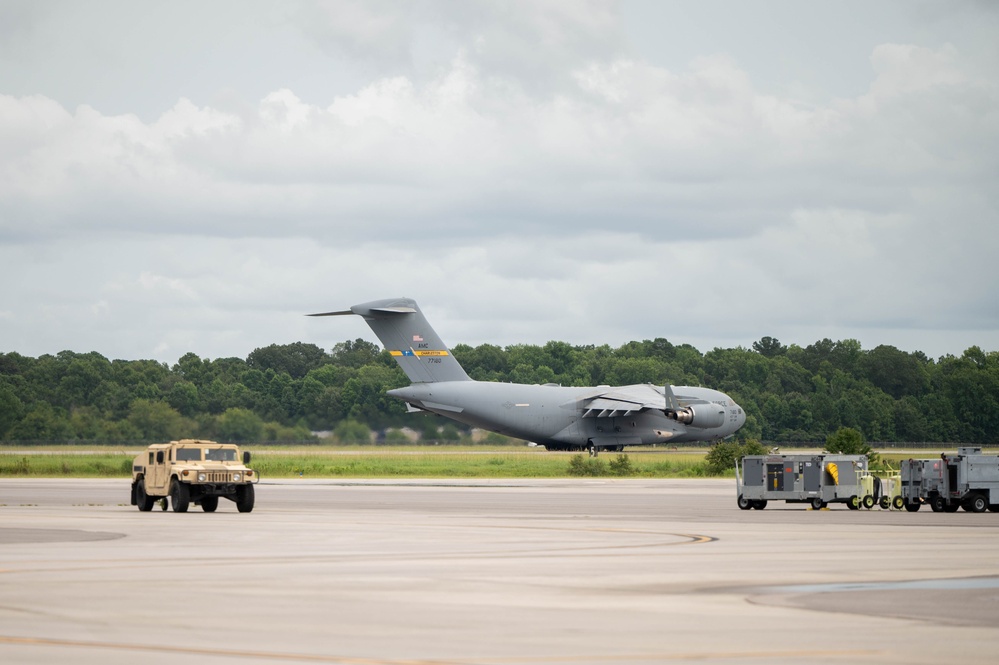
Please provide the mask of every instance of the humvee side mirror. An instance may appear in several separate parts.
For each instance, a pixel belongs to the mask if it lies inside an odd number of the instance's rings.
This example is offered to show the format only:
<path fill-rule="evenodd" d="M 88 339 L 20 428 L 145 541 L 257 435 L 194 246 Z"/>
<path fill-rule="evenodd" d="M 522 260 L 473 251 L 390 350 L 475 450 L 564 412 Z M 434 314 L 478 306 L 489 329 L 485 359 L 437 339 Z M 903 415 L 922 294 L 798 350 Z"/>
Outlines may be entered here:
<path fill-rule="evenodd" d="M 243 454 L 243 462 L 244 466 L 249 464 L 251 459 L 251 455 L 249 451 L 244 451 Z"/>
<path fill-rule="evenodd" d="M 164 452 L 162 451 L 158 451 L 156 457 L 156 462 L 161 465 L 164 461 Z"/>

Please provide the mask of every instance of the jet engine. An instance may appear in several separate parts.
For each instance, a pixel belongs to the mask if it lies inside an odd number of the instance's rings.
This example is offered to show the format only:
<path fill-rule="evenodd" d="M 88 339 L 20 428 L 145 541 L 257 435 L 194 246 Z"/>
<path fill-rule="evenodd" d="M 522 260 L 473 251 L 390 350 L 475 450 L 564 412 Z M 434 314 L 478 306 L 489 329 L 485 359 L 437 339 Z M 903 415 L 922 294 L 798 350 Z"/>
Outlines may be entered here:
<path fill-rule="evenodd" d="M 681 423 L 701 428 L 713 428 L 722 426 L 725 421 L 725 409 L 716 404 L 710 403 L 706 404 L 695 404 L 666 413 L 669 417 Z"/>

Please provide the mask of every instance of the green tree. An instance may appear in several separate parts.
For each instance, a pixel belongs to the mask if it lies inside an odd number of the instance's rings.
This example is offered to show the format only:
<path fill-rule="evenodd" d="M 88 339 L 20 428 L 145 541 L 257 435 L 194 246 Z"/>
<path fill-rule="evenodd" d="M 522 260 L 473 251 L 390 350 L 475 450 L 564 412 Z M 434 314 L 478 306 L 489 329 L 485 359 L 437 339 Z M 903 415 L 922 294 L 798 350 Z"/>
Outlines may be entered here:
<path fill-rule="evenodd" d="M 12 387 L 0 381 L 0 439 L 4 438 L 6 434 L 16 423 L 20 421 L 24 414 L 24 405 Z"/>
<path fill-rule="evenodd" d="M 430 443 L 439 441 L 440 433 L 440 422 L 441 418 L 437 416 L 426 415 L 421 417 L 422 421 L 420 428 L 420 439 L 421 443 Z"/>
<path fill-rule="evenodd" d="M 143 439 L 153 441 L 168 441 L 182 438 L 190 433 L 189 428 L 180 413 L 165 403 L 146 399 L 136 399 L 132 404 L 129 411 L 128 420 Z"/>
<path fill-rule="evenodd" d="M 869 456 L 872 450 L 865 442 L 863 435 L 860 431 L 849 427 L 841 427 L 834 432 L 826 437 L 825 449 L 831 453 L 857 455 L 864 454 Z"/>
<path fill-rule="evenodd" d="M 380 348 L 374 344 L 359 338 L 352 342 L 348 341 L 336 344 L 333 349 L 331 355 L 333 362 L 342 366 L 356 368 L 377 363 L 381 352 Z"/>
<path fill-rule="evenodd" d="M 230 408 L 218 417 L 217 428 L 218 436 L 225 441 L 240 442 L 256 442 L 261 440 L 264 428 L 264 422 L 258 415 L 249 410 L 241 408 Z"/>
<path fill-rule="evenodd" d="M 9 438 L 14 440 L 33 441 L 58 441 L 72 439 L 74 434 L 71 424 L 65 412 L 46 402 L 39 402 L 29 409 L 23 419 L 12 427 L 9 433 Z"/>
<path fill-rule="evenodd" d="M 334 435 L 340 443 L 357 444 L 367 444 L 371 442 L 371 429 L 363 423 L 353 420 L 348 419 L 340 422 L 334 430 Z"/>
<path fill-rule="evenodd" d="M 295 379 L 302 378 L 311 371 L 331 361 L 330 357 L 319 347 L 313 344 L 297 342 L 290 344 L 281 345 L 273 344 L 262 348 L 258 348 L 249 354 L 246 363 L 249 368 L 264 371 L 271 369 L 278 373 L 284 373 Z"/>
<path fill-rule="evenodd" d="M 760 455 L 766 453 L 766 448 L 757 440 L 748 440 L 743 443 L 728 440 L 715 443 L 705 457 L 708 473 L 715 475 L 726 475 L 734 472 L 736 463 L 745 455 Z"/>
<path fill-rule="evenodd" d="M 185 416 L 193 416 L 199 409 L 199 395 L 197 386 L 193 383 L 185 380 L 180 380 L 173 384 L 167 397 L 167 401 L 169 405 L 181 414 Z"/>
<path fill-rule="evenodd" d="M 881 345 L 861 355 L 860 368 L 866 378 L 873 384 L 896 400 L 908 395 L 919 396 L 928 390 L 930 386 L 927 371 L 918 358 L 892 346 Z"/>
<path fill-rule="evenodd" d="M 766 336 L 757 341 L 752 344 L 753 350 L 766 357 L 771 358 L 786 353 L 787 347 L 781 344 L 778 339 Z"/>
<path fill-rule="evenodd" d="M 386 431 L 384 437 L 384 443 L 390 445 L 404 445 L 410 443 L 410 441 L 405 432 L 399 429 L 391 428 Z"/>

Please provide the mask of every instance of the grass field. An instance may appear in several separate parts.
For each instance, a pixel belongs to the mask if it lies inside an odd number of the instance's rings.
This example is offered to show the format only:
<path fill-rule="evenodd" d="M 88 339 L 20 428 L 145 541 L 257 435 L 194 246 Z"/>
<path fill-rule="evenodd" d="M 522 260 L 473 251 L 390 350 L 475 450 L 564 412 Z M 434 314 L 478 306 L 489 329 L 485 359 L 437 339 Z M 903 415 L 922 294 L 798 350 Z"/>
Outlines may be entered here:
<path fill-rule="evenodd" d="M 617 453 L 605 453 L 595 460 L 587 458 L 573 462 L 574 454 L 553 453 L 538 449 L 510 448 L 436 448 L 402 447 L 385 449 L 332 447 L 283 449 L 247 447 L 253 454 L 251 467 L 258 471 L 263 479 L 300 477 L 321 478 L 551 478 L 575 475 L 655 477 L 701 477 L 706 475 L 703 452 L 668 452 L 627 454 L 622 462 Z M 82 450 L 17 448 L 0 450 L 0 477 L 130 477 L 132 460 L 141 449 L 94 449 Z"/>
<path fill-rule="evenodd" d="M 432 448 L 411 446 L 391 447 L 308 447 L 286 448 L 245 446 L 253 455 L 251 466 L 264 478 L 550 478 L 582 476 L 670 478 L 708 477 L 703 450 L 665 451 L 629 451 L 623 455 L 605 452 L 595 459 L 570 453 L 554 453 L 535 448 L 487 447 L 450 447 Z M 0 449 L 0 477 L 130 477 L 132 461 L 142 449 L 98 448 L 77 451 L 57 447 Z M 900 459 L 936 457 L 940 451 L 882 453 L 881 458 L 896 469 Z"/>

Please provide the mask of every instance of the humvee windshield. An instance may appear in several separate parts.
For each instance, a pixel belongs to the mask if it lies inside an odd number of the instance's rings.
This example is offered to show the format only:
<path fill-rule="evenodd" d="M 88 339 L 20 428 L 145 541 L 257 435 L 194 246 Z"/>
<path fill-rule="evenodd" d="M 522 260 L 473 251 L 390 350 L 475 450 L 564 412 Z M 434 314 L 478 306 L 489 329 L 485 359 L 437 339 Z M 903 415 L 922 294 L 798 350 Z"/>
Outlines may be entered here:
<path fill-rule="evenodd" d="M 210 461 L 236 461 L 236 451 L 232 449 L 223 449 L 205 449 L 205 460 Z"/>
<path fill-rule="evenodd" d="M 202 459 L 201 454 L 201 449 L 197 448 L 177 448 L 175 452 L 175 457 L 176 461 L 199 461 Z"/>

